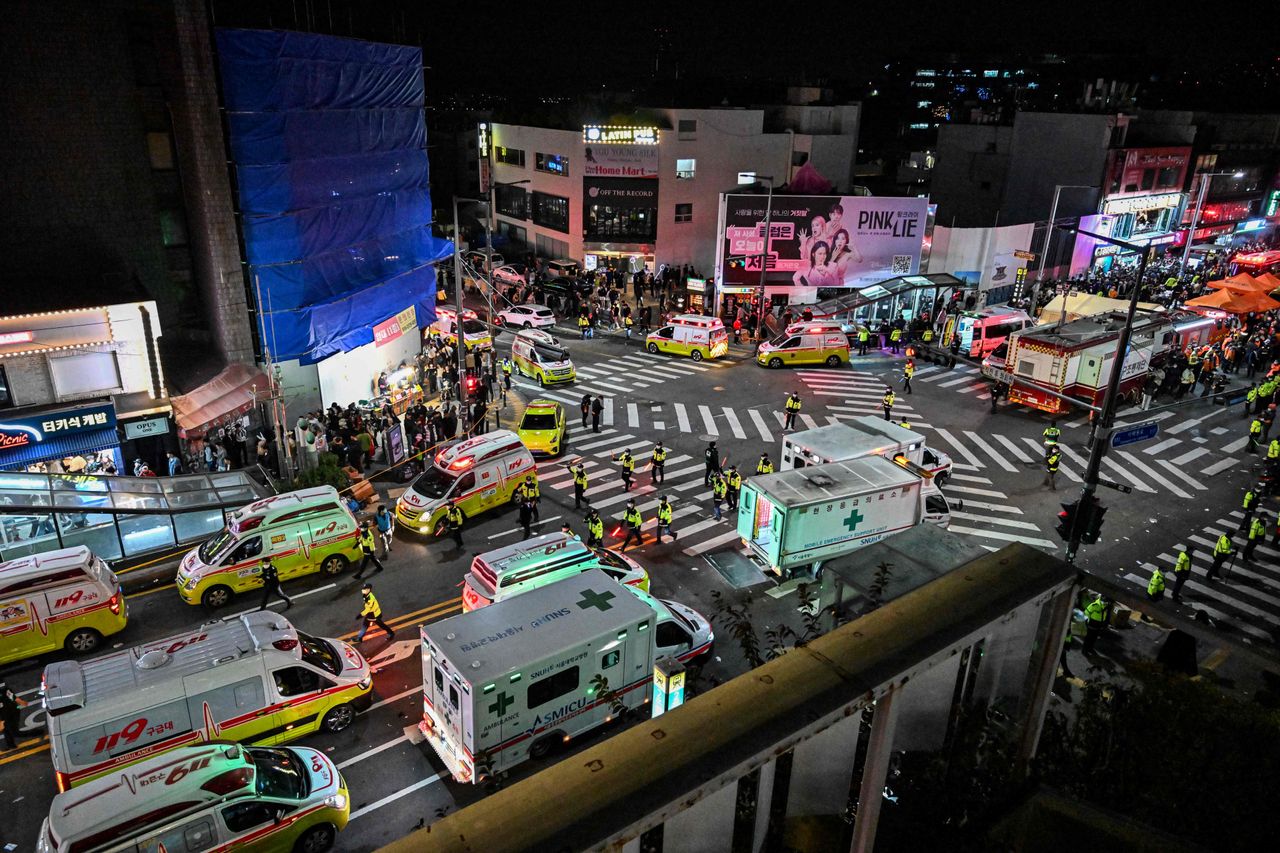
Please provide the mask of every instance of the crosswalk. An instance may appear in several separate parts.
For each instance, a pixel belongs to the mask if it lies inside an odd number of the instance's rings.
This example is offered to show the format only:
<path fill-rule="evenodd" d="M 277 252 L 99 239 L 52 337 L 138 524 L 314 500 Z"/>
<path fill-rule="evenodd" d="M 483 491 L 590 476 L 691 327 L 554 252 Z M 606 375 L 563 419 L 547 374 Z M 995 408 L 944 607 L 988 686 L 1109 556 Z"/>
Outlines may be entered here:
<path fill-rule="evenodd" d="M 1168 549 L 1156 555 L 1154 562 L 1141 562 L 1136 569 L 1124 572 L 1123 578 L 1145 592 L 1152 572 L 1158 567 L 1164 572 L 1170 592 L 1174 578 L 1173 571 L 1179 548 L 1191 546 L 1192 572 L 1182 591 L 1183 603 L 1204 611 L 1211 619 L 1225 624 L 1252 638 L 1270 643 L 1280 636 L 1280 549 L 1273 546 L 1270 539 L 1258 546 L 1252 560 L 1245 563 L 1242 552 L 1247 537 L 1240 528 L 1244 512 L 1237 510 L 1223 516 L 1179 542 L 1171 542 Z M 1206 580 L 1215 544 L 1223 532 L 1231 536 L 1237 553 L 1233 560 L 1224 565 L 1215 581 Z"/>

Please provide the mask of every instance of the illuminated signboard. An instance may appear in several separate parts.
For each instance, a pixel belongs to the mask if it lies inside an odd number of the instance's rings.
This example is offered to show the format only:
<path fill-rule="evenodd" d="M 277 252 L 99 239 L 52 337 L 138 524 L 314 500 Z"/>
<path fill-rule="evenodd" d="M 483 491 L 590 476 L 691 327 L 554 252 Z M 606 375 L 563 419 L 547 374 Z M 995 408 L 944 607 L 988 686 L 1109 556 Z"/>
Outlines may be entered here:
<path fill-rule="evenodd" d="M 1181 203 L 1182 193 L 1165 193 L 1167 194 L 1112 199 L 1104 202 L 1103 213 L 1115 215 L 1135 213 L 1152 209 L 1175 208 Z"/>
<path fill-rule="evenodd" d="M 54 439 L 91 430 L 114 429 L 116 422 L 114 406 L 109 403 L 62 410 L 24 417 L 9 417 L 0 415 L 0 456 Z"/>
<path fill-rule="evenodd" d="M 639 145 L 658 145 L 658 129 L 653 127 L 636 127 L 598 126 L 591 125 L 583 127 L 583 143 L 589 143 Z"/>
<path fill-rule="evenodd" d="M 1280 190 L 1272 190 L 1269 195 L 1266 203 L 1264 215 L 1267 217 L 1275 216 L 1280 209 Z"/>
<path fill-rule="evenodd" d="M 34 333 L 30 331 L 23 331 L 19 332 L 12 332 L 0 333 L 0 346 L 31 342 L 34 340 Z"/>

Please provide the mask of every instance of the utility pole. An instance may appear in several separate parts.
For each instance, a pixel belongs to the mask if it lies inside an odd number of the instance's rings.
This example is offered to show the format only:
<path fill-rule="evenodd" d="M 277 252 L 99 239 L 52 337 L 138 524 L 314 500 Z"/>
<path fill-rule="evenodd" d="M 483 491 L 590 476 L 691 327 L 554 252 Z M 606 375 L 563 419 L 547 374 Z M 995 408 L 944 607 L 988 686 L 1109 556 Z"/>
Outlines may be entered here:
<path fill-rule="evenodd" d="M 757 175 L 755 180 L 768 182 L 768 190 L 764 223 L 763 245 L 760 260 L 761 265 L 758 285 L 760 306 L 759 313 L 759 327 L 758 332 L 763 338 L 765 327 L 765 316 L 766 312 L 765 301 L 766 272 L 769 254 L 769 237 L 771 225 L 772 198 L 774 186 L 774 176 L 763 176 Z"/>
<path fill-rule="evenodd" d="M 1055 189 L 1044 243 L 1041 249 L 1041 254 L 1037 276 L 1032 286 L 1029 312 L 1034 318 L 1036 314 L 1038 295 L 1043 280 L 1052 237 L 1056 226 L 1057 213 L 1061 191 L 1065 189 L 1098 189 L 1096 185 L 1055 185 Z"/>
<path fill-rule="evenodd" d="M 1195 233 L 1203 208 L 1208 189 L 1214 177 L 1225 176 L 1229 175 L 1235 178 L 1243 178 L 1243 172 L 1234 172 L 1220 171 L 1218 172 L 1204 172 L 1198 173 L 1201 181 L 1196 204 L 1184 246 L 1184 250 L 1180 262 L 1178 274 L 1180 279 L 1185 272 Z"/>
<path fill-rule="evenodd" d="M 464 425 L 463 431 L 465 435 L 465 426 L 469 418 L 465 377 L 465 340 L 462 328 L 464 313 L 462 294 L 462 268 L 459 244 L 460 240 L 460 225 L 458 203 L 459 199 L 456 195 L 453 199 L 454 243 L 454 278 L 456 354 L 459 380 L 458 389 L 460 408 L 459 417 L 460 423 Z"/>

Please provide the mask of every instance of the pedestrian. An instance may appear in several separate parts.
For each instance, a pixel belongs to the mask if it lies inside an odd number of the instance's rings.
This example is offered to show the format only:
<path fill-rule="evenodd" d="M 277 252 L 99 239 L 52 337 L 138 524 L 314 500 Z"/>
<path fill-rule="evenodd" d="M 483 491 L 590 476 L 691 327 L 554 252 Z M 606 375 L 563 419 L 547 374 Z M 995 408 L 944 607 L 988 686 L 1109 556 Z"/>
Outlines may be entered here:
<path fill-rule="evenodd" d="M 383 620 L 380 604 L 373 592 L 372 584 L 366 582 L 361 588 L 362 598 L 362 609 L 357 619 L 362 620 L 363 624 L 355 640 L 357 644 L 362 643 L 365 636 L 371 625 L 375 625 L 386 633 L 388 643 L 394 638 L 394 632 Z"/>
<path fill-rule="evenodd" d="M 21 709 L 27 706 L 27 703 L 15 694 L 1 678 L 0 680 L 0 731 L 3 735 L 8 749 L 12 750 L 17 749 L 21 723 Z"/>
<path fill-rule="evenodd" d="M 718 450 L 715 441 L 711 441 L 704 453 L 704 461 L 705 465 L 704 476 L 704 486 L 710 486 L 712 474 L 720 472 L 720 459 Z"/>
<path fill-rule="evenodd" d="M 592 429 L 595 434 L 600 432 L 601 417 L 604 409 L 602 396 L 597 394 L 591 401 Z"/>
<path fill-rule="evenodd" d="M 1102 634 L 1106 626 L 1106 619 L 1109 602 L 1104 596 L 1098 595 L 1084 610 L 1086 618 L 1086 634 L 1083 646 L 1084 654 L 1089 655 L 1094 653 L 1098 637 Z"/>
<path fill-rule="evenodd" d="M 727 493 L 727 486 L 725 479 L 721 473 L 717 472 L 712 478 L 711 482 L 714 519 L 718 521 L 722 519 L 721 503 L 725 500 Z"/>
<path fill-rule="evenodd" d="M 1046 473 L 1044 484 L 1049 486 L 1051 490 L 1056 491 L 1056 478 L 1059 468 L 1061 453 L 1057 450 L 1056 445 L 1046 454 L 1045 463 Z"/>
<path fill-rule="evenodd" d="M 784 407 L 785 413 L 784 430 L 793 428 L 795 420 L 801 409 L 802 405 L 802 401 L 798 394 L 789 391 L 788 397 L 785 402 Z"/>
<path fill-rule="evenodd" d="M 643 545 L 643 536 L 641 528 L 643 523 L 642 516 L 636 507 L 634 499 L 629 499 L 622 519 L 627 529 L 627 534 L 621 549 L 624 553 L 634 535 L 637 545 Z"/>
<path fill-rule="evenodd" d="M 1206 576 L 1206 580 L 1215 580 L 1222 565 L 1233 553 L 1233 549 L 1231 541 L 1228 534 L 1224 533 L 1219 536 L 1214 548 L 1212 566 Z"/>
<path fill-rule="evenodd" d="M 1056 449 L 1061 435 L 1061 431 L 1057 424 L 1056 420 L 1053 420 L 1049 426 L 1043 432 L 1043 442 L 1047 451 L 1051 449 Z"/>
<path fill-rule="evenodd" d="M 1171 598 L 1176 602 L 1181 602 L 1181 590 L 1191 573 L 1192 561 L 1191 554 L 1192 548 L 1188 545 L 1180 548 L 1174 567 L 1174 584 Z"/>
<path fill-rule="evenodd" d="M 902 382 L 904 386 L 905 393 L 912 394 L 911 380 L 915 371 L 914 361 L 908 358 L 903 367 Z"/>
<path fill-rule="evenodd" d="M 1159 567 L 1153 568 L 1153 570 L 1147 586 L 1147 594 L 1150 601 L 1157 602 L 1163 599 L 1165 588 L 1165 576 Z"/>
<path fill-rule="evenodd" d="M 587 529 L 587 543 L 588 547 L 599 547 L 603 544 L 604 530 L 603 521 L 595 508 L 589 508 L 585 521 Z"/>
<path fill-rule="evenodd" d="M 461 533 L 464 519 L 462 511 L 457 507 L 455 499 L 450 499 L 446 507 L 443 520 L 445 527 L 450 533 L 456 548 L 460 550 L 464 547 Z"/>
<path fill-rule="evenodd" d="M 285 610 L 289 609 L 292 604 L 291 599 L 283 592 L 280 582 L 278 572 L 270 558 L 266 558 L 261 562 L 260 576 L 263 586 L 263 592 L 259 610 L 266 610 L 273 594 L 285 602 Z"/>
<path fill-rule="evenodd" d="M 383 558 L 388 557 L 392 549 L 392 544 L 394 536 L 394 520 L 384 504 L 380 504 L 375 514 L 374 520 L 383 544 Z"/>
<path fill-rule="evenodd" d="M 994 381 L 991 386 L 990 399 L 991 413 L 994 414 L 997 412 L 997 405 L 1003 389 L 1002 384 Z"/>
<path fill-rule="evenodd" d="M 766 474 L 770 474 L 774 472 L 774 467 L 767 453 L 762 453 L 757 463 L 756 474 L 761 475 Z"/>
<path fill-rule="evenodd" d="M 166 453 L 169 476 L 177 476 L 182 473 L 182 464 L 180 459 L 172 452 Z"/>
<path fill-rule="evenodd" d="M 522 496 L 518 497 L 519 515 L 519 520 L 524 532 L 524 539 L 530 538 L 534 514 L 533 509 L 533 501 Z"/>
<path fill-rule="evenodd" d="M 1251 562 L 1256 548 L 1265 540 L 1266 536 L 1267 526 L 1265 517 L 1261 516 L 1252 520 L 1248 533 L 1247 541 L 1242 555 L 1245 562 Z"/>
<path fill-rule="evenodd" d="M 540 521 L 540 515 L 539 506 L 541 497 L 539 484 L 533 475 L 526 475 L 524 481 L 517 487 L 517 491 L 521 498 L 531 504 L 531 511 L 535 521 Z"/>
<path fill-rule="evenodd" d="M 1247 488 L 1243 498 L 1242 504 L 1243 516 L 1239 527 L 1240 531 L 1249 529 L 1252 518 L 1257 506 L 1257 500 L 1262 490 L 1262 484 Z"/>
<path fill-rule="evenodd" d="M 590 333 L 590 322 L 585 311 L 578 316 L 577 324 L 580 331 L 581 339 L 584 340 L 591 336 Z"/>
<path fill-rule="evenodd" d="M 665 478 L 665 463 L 667 455 L 667 451 L 659 440 L 656 444 L 651 454 L 651 483 L 655 485 L 664 482 Z"/>
<path fill-rule="evenodd" d="M 1182 371 L 1177 399 L 1181 399 L 1189 392 L 1193 390 L 1196 379 L 1195 373 L 1189 366 Z"/>
<path fill-rule="evenodd" d="M 614 460 L 620 462 L 620 472 L 621 478 L 624 484 L 624 491 L 629 491 L 631 487 L 635 464 L 634 459 L 628 449 L 623 449 L 619 455 L 614 457 Z"/>
<path fill-rule="evenodd" d="M 566 537 L 571 539 L 580 541 L 581 537 L 573 531 L 570 523 L 566 521 L 562 524 L 560 532 Z"/>
<path fill-rule="evenodd" d="M 741 475 L 738 471 L 736 465 L 730 465 L 725 477 L 727 488 L 727 505 L 729 510 L 737 512 L 742 479 Z"/>
<path fill-rule="evenodd" d="M 571 469 L 573 473 L 574 489 L 575 510 L 580 509 L 583 503 L 590 504 L 585 495 L 588 485 L 588 477 L 583 462 L 580 460 L 575 468 Z"/>
<path fill-rule="evenodd" d="M 1275 466 L 1280 458 L 1280 438 L 1272 439 L 1268 447 L 1265 458 L 1268 466 Z"/>
<path fill-rule="evenodd" d="M 867 354 L 870 338 L 870 330 L 865 326 L 860 326 L 858 332 L 858 336 L 859 356 Z"/>
<path fill-rule="evenodd" d="M 588 418 L 590 414 L 592 399 L 590 394 L 584 394 L 580 402 L 581 412 L 581 426 L 584 431 L 587 427 Z"/>
<path fill-rule="evenodd" d="M 884 418 L 887 422 L 891 420 L 892 410 L 896 399 L 893 390 L 888 390 L 882 398 L 882 405 L 884 413 Z"/>
<path fill-rule="evenodd" d="M 672 529 L 673 511 L 668 501 L 667 496 L 663 495 L 660 500 L 657 510 L 657 539 L 660 544 L 664 533 L 671 536 L 674 542 L 678 537 L 678 533 Z"/>
<path fill-rule="evenodd" d="M 1247 452 L 1251 454 L 1256 453 L 1259 441 L 1261 440 L 1263 433 L 1263 422 L 1260 417 L 1255 417 L 1252 422 L 1249 429 Z"/>
<path fill-rule="evenodd" d="M 376 546 L 372 520 L 366 519 L 361 526 L 358 537 L 360 546 L 363 553 L 363 559 L 354 577 L 357 581 L 361 579 L 365 570 L 371 561 L 375 567 L 373 574 L 380 573 L 384 568 L 376 554 Z"/>

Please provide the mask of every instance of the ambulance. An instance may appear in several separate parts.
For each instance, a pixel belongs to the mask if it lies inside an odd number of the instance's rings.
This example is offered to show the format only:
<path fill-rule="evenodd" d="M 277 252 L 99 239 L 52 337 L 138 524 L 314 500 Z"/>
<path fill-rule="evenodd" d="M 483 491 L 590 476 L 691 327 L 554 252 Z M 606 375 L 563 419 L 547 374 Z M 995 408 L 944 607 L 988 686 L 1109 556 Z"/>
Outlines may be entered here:
<path fill-rule="evenodd" d="M 261 560 L 270 557 L 282 582 L 318 572 L 333 577 L 363 556 L 358 541 L 358 524 L 330 485 L 266 497 L 231 513 L 224 528 L 182 558 L 174 583 L 183 602 L 215 609 L 227 605 L 236 594 L 261 588 Z"/>
<path fill-rule="evenodd" d="M 303 748 L 257 748 L 228 743 L 214 743 L 180 748 L 136 765 L 124 771 L 57 795 L 41 828 L 36 853 L 90 853 L 94 851 L 169 851 L 273 850 L 318 853 L 331 849 L 349 817 L 349 798 L 346 783 L 332 761 L 318 750 Z"/>
<path fill-rule="evenodd" d="M 479 320 L 475 310 L 463 309 L 462 330 L 466 350 L 491 348 L 493 344 L 492 336 L 488 326 Z M 454 308 L 436 307 L 437 318 L 429 328 L 439 333 L 443 339 L 456 346 L 457 342 L 457 312 Z"/>
<path fill-rule="evenodd" d="M 81 546 L 40 553 L 0 563 L 0 664 L 62 649 L 74 654 L 94 652 L 104 638 L 122 631 L 128 622 L 127 605 L 118 579 L 102 560 L 85 547 Z"/>
<path fill-rule="evenodd" d="M 1007 340 L 1010 335 L 1035 325 L 1034 319 L 1026 312 L 1004 306 L 992 306 L 973 312 L 965 312 L 959 315 L 953 330 L 944 331 L 943 340 L 944 346 L 950 346 L 951 335 L 958 335 L 960 340 L 959 353 L 974 358 L 981 359 Z"/>
<path fill-rule="evenodd" d="M 576 370 L 568 352 L 553 335 L 541 330 L 527 329 L 518 333 L 512 341 L 511 356 L 516 368 L 521 374 L 535 379 L 542 386 L 575 381 Z"/>
<path fill-rule="evenodd" d="M 620 566 L 613 560 L 601 560 L 600 550 L 590 549 L 577 538 L 561 532 L 554 532 L 480 554 L 473 559 L 469 572 L 464 576 L 462 596 L 462 612 L 469 612 L 519 594 L 592 569 L 599 569 L 621 584 L 635 586 L 648 592 L 650 580 L 647 571 L 629 560 Z"/>
<path fill-rule="evenodd" d="M 444 517 L 447 501 L 455 500 L 465 519 L 513 501 L 515 489 L 526 476 L 536 476 L 536 466 L 531 453 L 515 433 L 508 430 L 496 430 L 445 447 L 436 454 L 428 468 L 411 482 L 396 504 L 396 519 L 402 526 L 419 533 L 441 535 L 444 530 Z"/>
<path fill-rule="evenodd" d="M 925 436 L 908 428 L 871 415 L 851 417 L 846 421 L 787 434 L 783 437 L 779 470 L 789 470 L 876 455 L 892 461 L 900 457 L 922 468 L 932 475 L 933 485 L 943 487 L 952 475 L 953 461 L 948 454 L 927 446 Z"/>
<path fill-rule="evenodd" d="M 646 349 L 653 354 L 663 352 L 689 356 L 695 361 L 724 356 L 728 351 L 728 334 L 721 319 L 699 315 L 684 314 L 671 317 L 669 324 L 649 334 L 646 339 Z"/>
<path fill-rule="evenodd" d="M 298 630 L 280 614 L 258 611 L 210 622 L 184 633 L 84 662 L 58 661 L 45 668 L 42 681 L 43 707 L 47 713 L 51 758 L 60 792 L 176 748 L 220 739 L 269 746 L 285 743 L 315 731 L 339 732 L 349 727 L 358 712 L 369 707 L 372 678 L 369 665 L 357 651 L 342 641 L 311 636 Z"/>
<path fill-rule="evenodd" d="M 837 367 L 850 361 L 850 352 L 848 337 L 840 323 L 827 321 L 815 321 L 789 325 L 785 330 L 770 341 L 761 343 L 756 358 L 757 364 L 777 369 L 786 365 L 823 364 L 829 367 Z"/>

